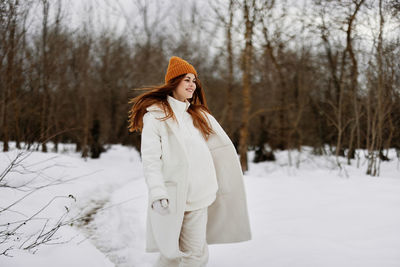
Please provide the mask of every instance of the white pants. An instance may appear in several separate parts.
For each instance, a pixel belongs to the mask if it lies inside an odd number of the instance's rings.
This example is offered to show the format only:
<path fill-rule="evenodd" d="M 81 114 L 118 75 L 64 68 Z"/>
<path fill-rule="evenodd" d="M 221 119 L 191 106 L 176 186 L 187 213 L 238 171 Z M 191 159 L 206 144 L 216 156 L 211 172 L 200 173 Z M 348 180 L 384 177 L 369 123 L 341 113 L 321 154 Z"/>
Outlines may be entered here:
<path fill-rule="evenodd" d="M 207 264 L 209 255 L 208 248 L 206 241 L 207 207 L 206 207 L 201 209 L 190 211 L 185 211 L 180 235 L 179 242 L 180 251 L 190 254 L 187 256 L 176 259 L 169 259 L 160 254 L 155 266 L 158 267 L 203 267 Z"/>

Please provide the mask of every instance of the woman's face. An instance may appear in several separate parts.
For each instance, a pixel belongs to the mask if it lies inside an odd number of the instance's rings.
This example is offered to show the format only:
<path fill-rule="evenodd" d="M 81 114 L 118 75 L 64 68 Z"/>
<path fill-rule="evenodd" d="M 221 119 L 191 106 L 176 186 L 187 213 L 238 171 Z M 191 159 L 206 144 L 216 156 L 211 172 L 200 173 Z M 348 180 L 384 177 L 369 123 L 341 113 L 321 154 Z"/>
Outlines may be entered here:
<path fill-rule="evenodd" d="M 180 101 L 185 102 L 186 99 L 191 98 L 192 98 L 193 94 L 196 89 L 196 85 L 195 83 L 196 79 L 194 74 L 190 73 L 189 73 L 185 75 L 185 76 L 180 82 L 173 92 L 173 97 Z"/>

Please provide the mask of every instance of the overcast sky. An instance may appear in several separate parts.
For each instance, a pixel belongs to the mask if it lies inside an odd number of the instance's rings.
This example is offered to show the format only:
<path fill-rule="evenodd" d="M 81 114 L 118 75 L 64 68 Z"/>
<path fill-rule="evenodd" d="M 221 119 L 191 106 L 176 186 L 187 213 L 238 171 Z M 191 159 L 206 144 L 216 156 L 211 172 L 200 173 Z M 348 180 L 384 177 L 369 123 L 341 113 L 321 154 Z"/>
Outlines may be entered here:
<path fill-rule="evenodd" d="M 196 29 L 197 34 L 203 34 L 205 40 L 210 32 L 217 35 L 220 42 L 214 40 L 214 46 L 222 45 L 224 32 L 220 30 L 219 32 L 214 33 L 215 21 L 209 2 L 222 2 L 224 1 L 202 0 L 94 0 L 61 0 L 65 13 L 64 19 L 72 29 L 81 29 L 85 23 L 90 24 L 89 29 L 92 31 L 97 32 L 105 28 L 118 34 L 124 34 L 133 37 L 143 34 L 143 18 L 139 16 L 138 7 L 135 3 L 149 3 L 149 23 L 159 22 L 157 28 L 160 33 L 164 31 L 175 34 L 182 31 L 181 26 L 182 22 L 190 22 L 193 18 L 195 24 L 203 24 L 203 28 Z M 310 6 L 311 0 L 300 0 L 302 1 L 289 0 L 288 11 L 290 15 L 282 25 L 278 23 L 277 27 L 282 27 L 285 33 L 300 34 L 300 24 L 291 22 L 297 20 L 302 19 L 313 25 L 318 22 L 318 17 Z M 378 26 L 378 18 L 377 9 L 371 9 L 368 14 L 359 19 L 355 31 L 361 38 L 365 38 L 366 46 L 371 45 L 372 36 L 377 34 Z M 395 38 L 399 34 L 397 22 L 390 21 L 386 21 L 386 38 Z M 37 5 L 34 12 L 35 16 L 34 18 L 37 28 L 40 28 L 41 6 Z M 53 7 L 53 14 L 58 0 L 51 0 Z M 241 42 L 242 34 L 236 34 L 236 38 Z M 196 9 L 196 17 L 192 12 L 194 6 Z M 301 9 L 304 3 L 308 5 L 305 9 Z M 220 12 L 222 13 L 226 12 L 222 6 Z M 336 10 L 332 10 L 330 14 L 335 15 Z M 308 38 L 312 41 L 306 34 L 303 38 Z M 279 17 L 279 10 L 275 16 Z M 239 16 L 237 21 L 242 20 Z M 282 1 L 277 1 L 277 3 L 282 3 Z M 200 19 L 202 23 L 198 23 Z"/>

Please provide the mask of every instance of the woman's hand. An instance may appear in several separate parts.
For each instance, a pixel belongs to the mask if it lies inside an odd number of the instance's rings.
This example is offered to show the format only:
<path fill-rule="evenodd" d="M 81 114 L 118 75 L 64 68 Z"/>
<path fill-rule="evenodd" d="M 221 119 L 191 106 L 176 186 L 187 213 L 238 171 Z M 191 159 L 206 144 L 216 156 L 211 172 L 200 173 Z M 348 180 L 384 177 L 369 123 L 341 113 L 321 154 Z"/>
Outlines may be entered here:
<path fill-rule="evenodd" d="M 169 214 L 169 212 L 170 212 L 168 207 L 169 207 L 168 199 L 160 199 L 153 202 L 152 205 L 153 210 L 154 210 L 160 214 L 163 215 Z"/>

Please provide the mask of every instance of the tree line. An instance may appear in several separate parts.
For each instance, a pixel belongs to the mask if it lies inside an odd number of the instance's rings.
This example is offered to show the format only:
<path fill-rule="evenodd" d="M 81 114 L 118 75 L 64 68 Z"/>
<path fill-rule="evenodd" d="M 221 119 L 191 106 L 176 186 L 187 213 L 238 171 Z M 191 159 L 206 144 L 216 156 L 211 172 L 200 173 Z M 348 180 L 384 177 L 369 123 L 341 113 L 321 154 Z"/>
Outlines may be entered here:
<path fill-rule="evenodd" d="M 48 143 L 53 141 L 56 152 L 60 142 L 75 143 L 83 157 L 98 157 L 106 144 L 120 143 L 139 147 L 140 134 L 127 132 L 128 100 L 142 92 L 136 88 L 162 83 L 170 56 L 175 55 L 182 57 L 194 65 L 205 90 L 209 107 L 225 129 L 239 151 L 242 168 L 247 171 L 247 150 L 256 149 L 256 161 L 273 159 L 273 152 L 278 149 L 301 149 L 302 146 L 311 146 L 316 154 L 332 153 L 350 160 L 356 158 L 357 165 L 364 156 L 368 159 L 367 174 L 379 175 L 379 161 L 387 159 L 388 148 L 400 148 L 400 50 L 399 42 L 400 2 L 383 0 L 309 1 L 235 0 L 178 3 L 179 8 L 168 6 L 177 4 L 150 1 L 132 0 L 135 18 L 127 16 L 118 0 L 102 2 L 113 12 L 120 12 L 127 25 L 122 34 L 111 27 L 98 28 L 90 17 L 77 28 L 69 27 L 67 16 L 69 12 L 61 0 L 1 0 L 0 5 L 0 88 L 1 102 L 0 111 L 1 139 L 4 151 L 9 150 L 8 143 L 14 140 L 19 149 L 22 143 L 29 147 L 38 142 L 42 151 L 48 151 Z M 367 151 L 364 155 L 358 149 Z"/>

